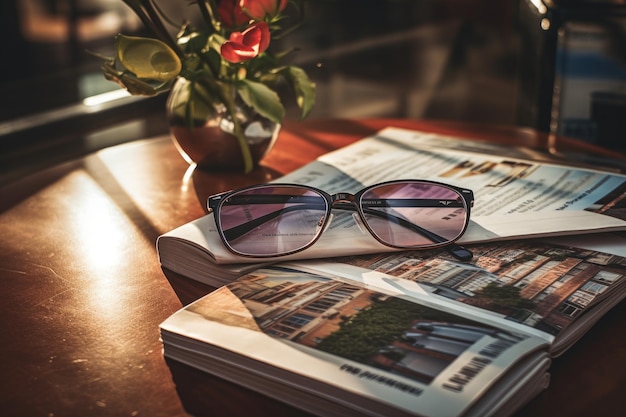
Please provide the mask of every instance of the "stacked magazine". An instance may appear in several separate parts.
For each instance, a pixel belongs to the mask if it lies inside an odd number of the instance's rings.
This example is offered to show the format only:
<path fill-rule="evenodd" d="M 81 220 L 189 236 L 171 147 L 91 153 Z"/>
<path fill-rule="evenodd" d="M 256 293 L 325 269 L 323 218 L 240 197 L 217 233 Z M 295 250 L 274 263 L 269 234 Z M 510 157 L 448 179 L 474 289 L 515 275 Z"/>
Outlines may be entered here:
<path fill-rule="evenodd" d="M 623 199 L 626 193 L 626 176 L 597 170 L 534 162 L 506 149 L 427 133 L 390 128 L 326 155 L 278 181 L 311 185 L 331 193 L 352 191 L 384 180 L 414 178 L 443 182 L 474 190 L 475 202 L 469 227 L 461 241 L 475 254 L 470 262 L 461 262 L 443 250 L 403 251 L 384 247 L 348 220 L 333 223 L 317 243 L 304 251 L 286 257 L 257 259 L 238 257 L 224 248 L 210 214 L 158 237 L 157 248 L 163 268 L 219 288 L 171 316 L 161 326 L 164 355 L 321 416 L 369 415 L 374 416 L 477 416 L 510 415 L 547 386 L 550 361 L 576 342 L 599 318 L 626 296 L 626 227 Z"/>
<path fill-rule="evenodd" d="M 469 226 L 459 243 L 489 242 L 525 238 L 626 230 L 626 210 L 624 197 L 626 193 L 626 176 L 607 172 L 534 162 L 507 155 L 511 149 L 396 128 L 388 128 L 375 135 L 325 155 L 276 181 L 283 183 L 307 184 L 331 193 L 356 191 L 367 185 L 395 179 L 427 179 L 471 189 L 476 197 Z M 309 249 L 287 257 L 258 259 L 234 255 L 221 243 L 213 216 L 209 214 L 160 236 L 157 242 L 157 249 L 162 266 L 182 275 L 216 286 L 229 282 L 263 263 L 301 259 L 323 259 L 336 256 L 386 252 L 393 250 L 379 243 L 352 221 L 333 221 L 317 243 Z"/>

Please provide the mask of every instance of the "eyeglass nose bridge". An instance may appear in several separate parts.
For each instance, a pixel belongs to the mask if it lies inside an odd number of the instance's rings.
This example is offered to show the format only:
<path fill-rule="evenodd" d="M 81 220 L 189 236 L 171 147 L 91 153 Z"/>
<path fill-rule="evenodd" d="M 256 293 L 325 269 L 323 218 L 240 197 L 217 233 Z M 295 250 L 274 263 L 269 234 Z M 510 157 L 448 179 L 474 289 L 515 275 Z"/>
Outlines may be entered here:
<path fill-rule="evenodd" d="M 352 206 L 355 211 L 352 214 L 352 216 L 362 234 L 364 233 L 362 221 L 359 215 L 357 215 L 358 208 L 356 203 L 354 194 L 343 192 L 337 193 L 330 196 L 331 203 L 329 207 L 339 206 L 339 208 L 351 210 L 347 207 Z M 330 226 L 334 217 L 332 213 L 331 213 L 325 226 L 323 231 L 326 231 Z M 322 218 L 321 221 L 325 219 Z"/>
<path fill-rule="evenodd" d="M 334 203 L 349 203 L 354 204 L 355 199 L 354 195 L 349 193 L 341 192 L 342 193 L 338 193 L 331 195 L 331 206 L 336 204 Z"/>
<path fill-rule="evenodd" d="M 341 192 L 331 195 L 331 207 L 335 206 L 339 206 L 339 208 L 346 210 L 354 210 L 352 213 L 352 217 L 356 225 L 362 234 L 373 234 L 368 229 L 363 218 L 362 219 L 362 214 L 355 199 L 355 195 L 350 193 Z M 327 229 L 332 221 L 333 216 L 332 213 L 325 229 Z"/>

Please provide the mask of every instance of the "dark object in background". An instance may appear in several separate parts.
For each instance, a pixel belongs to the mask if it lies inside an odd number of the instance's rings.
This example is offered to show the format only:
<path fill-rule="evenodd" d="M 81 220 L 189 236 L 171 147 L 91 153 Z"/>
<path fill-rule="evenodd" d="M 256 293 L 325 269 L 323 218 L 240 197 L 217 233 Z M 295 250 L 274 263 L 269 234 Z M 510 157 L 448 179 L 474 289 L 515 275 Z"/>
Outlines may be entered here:
<path fill-rule="evenodd" d="M 612 149 L 626 151 L 626 113 L 626 93 L 597 92 L 592 94 L 591 105 L 591 117 L 597 127 L 597 136 L 599 145 Z"/>

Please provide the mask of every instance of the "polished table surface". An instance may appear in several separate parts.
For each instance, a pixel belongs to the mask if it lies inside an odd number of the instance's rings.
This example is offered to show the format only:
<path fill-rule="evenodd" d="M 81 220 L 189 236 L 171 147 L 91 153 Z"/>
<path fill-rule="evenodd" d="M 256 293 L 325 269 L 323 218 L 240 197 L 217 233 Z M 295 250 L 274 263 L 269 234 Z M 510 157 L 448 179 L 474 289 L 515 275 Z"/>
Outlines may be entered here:
<path fill-rule="evenodd" d="M 209 292 L 211 288 L 160 269 L 155 248 L 156 236 L 203 215 L 205 197 L 215 192 L 274 179 L 339 146 L 343 146 L 389 125 L 535 147 L 545 147 L 546 137 L 530 130 L 436 122 L 397 120 L 312 120 L 300 123 L 293 122 L 285 124 L 276 145 L 260 167 L 251 174 L 213 173 L 190 170 L 166 135 L 116 146 L 16 181 L 0 189 L 0 318 L 2 322 L 0 416 L 168 416 L 203 415 L 222 416 L 307 415 L 287 406 L 179 364 L 166 362 L 162 355 L 158 325 L 181 306 Z M 517 416 L 623 415 L 626 404 L 626 303 L 622 302 L 565 354 L 553 361 L 551 387 L 518 412 Z M 565 141 L 563 145 L 586 153 L 596 148 Z"/>

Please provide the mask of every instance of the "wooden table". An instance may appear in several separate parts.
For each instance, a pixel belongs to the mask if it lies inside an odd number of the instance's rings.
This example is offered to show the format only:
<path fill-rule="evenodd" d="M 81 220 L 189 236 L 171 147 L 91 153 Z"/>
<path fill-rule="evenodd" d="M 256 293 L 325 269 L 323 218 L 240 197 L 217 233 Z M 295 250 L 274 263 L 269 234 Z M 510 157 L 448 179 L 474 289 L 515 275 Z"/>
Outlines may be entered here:
<path fill-rule="evenodd" d="M 302 123 L 287 123 L 263 167 L 248 175 L 191 172 L 167 137 L 147 139 L 113 147 L 87 157 L 40 172 L 0 189 L 0 317 L 2 322 L 0 416 L 186 416 L 185 408 L 199 415 L 228 416 L 307 415 L 266 398 L 184 366 L 166 363 L 162 355 L 157 325 L 184 304 L 209 292 L 210 288 L 160 269 L 155 249 L 156 236 L 204 214 L 204 201 L 210 193 L 276 178 L 326 152 L 391 125 L 514 144 L 544 146 L 547 138 L 530 130 L 402 120 L 313 120 Z M 517 414 L 521 416 L 623 415 L 626 380 L 626 303 L 621 303 L 598 323 L 575 347 L 553 362 L 551 387 Z"/>

